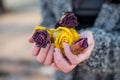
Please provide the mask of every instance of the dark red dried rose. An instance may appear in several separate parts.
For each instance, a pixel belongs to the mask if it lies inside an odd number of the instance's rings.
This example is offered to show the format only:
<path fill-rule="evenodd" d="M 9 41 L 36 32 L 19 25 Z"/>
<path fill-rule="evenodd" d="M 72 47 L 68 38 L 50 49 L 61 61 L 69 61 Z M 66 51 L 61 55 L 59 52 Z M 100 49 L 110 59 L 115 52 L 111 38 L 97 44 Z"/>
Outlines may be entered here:
<path fill-rule="evenodd" d="M 70 47 L 73 54 L 78 55 L 88 47 L 88 45 L 87 38 L 82 38 L 78 40 L 73 43 Z"/>
<path fill-rule="evenodd" d="M 87 38 L 82 38 L 78 40 L 74 43 L 77 43 L 78 42 L 79 47 L 84 48 L 84 49 L 88 47 L 88 45 Z"/>
<path fill-rule="evenodd" d="M 69 27 L 69 28 L 72 27 L 76 27 L 78 24 L 77 17 L 73 14 L 75 13 L 69 12 L 67 13 L 64 14 L 66 15 L 63 15 L 61 19 L 57 22 L 55 26 L 56 28 L 60 26 Z"/>
<path fill-rule="evenodd" d="M 34 40 L 37 46 L 41 48 L 41 47 L 45 48 L 46 47 L 49 42 L 50 44 L 50 37 L 47 31 L 45 30 L 36 30 L 36 31 L 33 35 L 32 37 Z"/>

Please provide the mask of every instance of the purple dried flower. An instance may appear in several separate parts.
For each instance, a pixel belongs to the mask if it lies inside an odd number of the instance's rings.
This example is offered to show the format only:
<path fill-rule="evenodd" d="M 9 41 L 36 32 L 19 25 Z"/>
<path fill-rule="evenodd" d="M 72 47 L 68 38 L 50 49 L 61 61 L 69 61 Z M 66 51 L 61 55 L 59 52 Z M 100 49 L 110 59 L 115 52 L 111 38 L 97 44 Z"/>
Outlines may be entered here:
<path fill-rule="evenodd" d="M 45 48 L 46 47 L 49 42 L 50 44 L 50 37 L 47 31 L 45 30 L 36 30 L 36 31 L 32 37 L 36 43 L 37 46 L 41 48 L 41 47 Z"/>
<path fill-rule="evenodd" d="M 78 40 L 74 43 L 78 43 L 79 47 L 84 48 L 84 49 L 88 47 L 88 45 L 87 38 L 82 38 Z"/>
<path fill-rule="evenodd" d="M 73 54 L 78 55 L 85 50 L 88 46 L 87 38 L 82 38 L 78 40 L 73 43 L 70 47 Z"/>
<path fill-rule="evenodd" d="M 76 27 L 78 24 L 77 17 L 73 14 L 75 13 L 69 12 L 68 12 L 64 14 L 61 19 L 57 22 L 55 26 L 56 28 L 60 26 L 69 27 L 69 28 L 72 27 Z"/>

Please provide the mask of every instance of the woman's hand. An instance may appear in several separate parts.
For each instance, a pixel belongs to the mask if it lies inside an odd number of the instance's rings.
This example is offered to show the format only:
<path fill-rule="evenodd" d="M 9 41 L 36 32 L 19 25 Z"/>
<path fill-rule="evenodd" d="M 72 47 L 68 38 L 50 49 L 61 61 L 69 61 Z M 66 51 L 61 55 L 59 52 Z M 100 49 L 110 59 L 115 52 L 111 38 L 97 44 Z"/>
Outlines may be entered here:
<path fill-rule="evenodd" d="M 94 41 L 92 32 L 88 31 L 85 31 L 80 34 L 81 38 L 88 38 L 88 45 L 89 45 L 87 49 L 82 52 L 84 53 L 81 53 L 81 54 L 77 56 L 72 53 L 70 49 L 70 47 L 67 43 L 63 43 L 64 48 L 66 57 L 63 56 L 60 50 L 61 49 L 55 48 L 54 50 L 54 45 L 52 44 L 46 44 L 48 45 L 44 48 L 40 48 L 38 47 L 34 44 L 33 47 L 32 51 L 32 55 L 37 56 L 37 58 L 38 62 L 43 63 L 47 65 L 52 65 L 56 70 L 60 70 L 66 73 L 70 71 L 75 68 L 78 64 L 88 59 L 90 56 L 94 46 Z M 30 37 L 29 40 L 30 43 L 35 43 L 33 42 L 35 41 L 31 38 L 33 37 Z"/>
<path fill-rule="evenodd" d="M 36 46 L 32 37 L 30 37 L 29 40 L 30 43 L 34 43 L 33 47 L 32 48 L 32 54 L 33 56 L 37 56 L 37 61 L 41 63 L 43 63 L 47 65 L 51 65 L 53 61 L 53 58 L 54 46 L 53 44 L 46 44 L 48 45 L 44 48 L 40 48 L 37 46 Z"/>
<path fill-rule="evenodd" d="M 89 45 L 87 49 L 84 50 L 81 54 L 77 55 L 75 55 L 71 52 L 70 47 L 67 43 L 63 43 L 65 53 L 66 57 L 66 58 L 63 56 L 60 50 L 61 49 L 55 48 L 54 57 L 54 67 L 57 69 L 62 71 L 66 73 L 70 71 L 75 68 L 78 64 L 88 59 L 89 58 L 94 47 L 94 42 L 93 35 L 91 31 L 85 31 L 81 33 L 80 32 L 80 36 L 83 38 L 88 38 L 88 45 Z"/>

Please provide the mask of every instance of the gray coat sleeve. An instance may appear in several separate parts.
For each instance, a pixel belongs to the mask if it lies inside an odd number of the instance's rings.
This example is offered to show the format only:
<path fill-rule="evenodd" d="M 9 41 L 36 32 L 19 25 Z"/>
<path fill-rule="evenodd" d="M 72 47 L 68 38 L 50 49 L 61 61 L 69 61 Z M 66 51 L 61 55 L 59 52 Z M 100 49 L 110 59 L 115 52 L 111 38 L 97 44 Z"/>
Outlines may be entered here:
<path fill-rule="evenodd" d="M 87 68 L 95 72 L 112 72 L 116 70 L 120 71 L 120 62 L 119 64 L 120 58 L 120 32 L 115 31 L 115 32 L 113 31 L 107 32 L 101 29 L 95 28 L 91 28 L 93 29 L 90 29 L 93 33 L 95 41 L 95 46 L 92 53 L 90 58 L 86 61 L 82 63 L 84 64 L 88 67 Z M 82 65 L 81 63 L 80 65 Z"/>
<path fill-rule="evenodd" d="M 90 58 L 90 59 L 85 62 L 88 67 L 89 67 L 91 71 L 92 70 L 96 72 L 102 72 L 100 71 L 104 72 L 108 72 L 113 73 L 120 72 L 120 62 L 119 64 L 120 58 L 120 25 L 119 27 L 120 21 L 120 5 L 112 4 L 103 4 L 102 8 L 96 20 L 94 26 L 96 26 L 90 29 L 93 33 L 95 41 L 95 47 Z M 98 28 L 95 28 L 96 27 Z"/>

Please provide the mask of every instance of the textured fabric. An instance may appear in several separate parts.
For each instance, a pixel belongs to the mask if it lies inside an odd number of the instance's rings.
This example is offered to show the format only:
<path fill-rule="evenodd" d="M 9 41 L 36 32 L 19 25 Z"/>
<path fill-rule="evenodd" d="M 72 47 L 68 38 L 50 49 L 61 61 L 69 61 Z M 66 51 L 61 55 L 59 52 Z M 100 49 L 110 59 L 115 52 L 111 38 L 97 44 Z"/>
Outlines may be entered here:
<path fill-rule="evenodd" d="M 54 80 L 73 80 L 73 76 L 74 70 L 68 73 L 65 73 L 60 71 L 56 71 L 54 75 Z"/>
<path fill-rule="evenodd" d="M 115 29 L 120 29 L 120 5 L 110 4 L 104 4 L 102 7 L 102 8 L 98 16 L 98 18 L 97 18 L 95 23 L 94 26 L 101 28 L 103 28 L 108 31 Z"/>
<path fill-rule="evenodd" d="M 98 80 L 97 78 L 101 76 L 101 79 L 99 80 L 108 80 L 110 79 L 106 79 L 109 78 L 113 80 L 117 80 L 115 79 L 114 79 L 117 73 L 117 75 L 119 75 L 120 71 L 120 63 L 118 63 L 120 60 L 120 33 L 118 32 L 107 32 L 101 29 L 95 28 L 91 28 L 93 29 L 89 29 L 93 32 L 95 41 L 95 47 L 90 58 L 91 59 L 89 59 L 81 64 L 79 64 L 78 68 L 77 72 L 78 71 L 77 74 L 82 73 L 78 70 L 81 69 L 80 70 L 82 69 L 87 71 L 87 73 L 92 73 L 93 76 L 93 73 L 96 77 L 96 80 Z M 117 79 L 120 79 L 120 76 L 117 77 Z M 78 77 L 76 80 L 79 79 L 79 74 Z M 86 75 L 83 77 L 87 77 Z M 82 80 L 86 80 L 88 79 L 84 79 Z M 111 78 L 110 76 L 111 74 Z"/>

